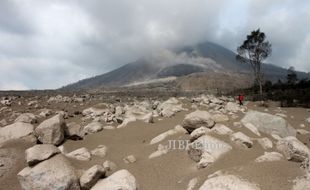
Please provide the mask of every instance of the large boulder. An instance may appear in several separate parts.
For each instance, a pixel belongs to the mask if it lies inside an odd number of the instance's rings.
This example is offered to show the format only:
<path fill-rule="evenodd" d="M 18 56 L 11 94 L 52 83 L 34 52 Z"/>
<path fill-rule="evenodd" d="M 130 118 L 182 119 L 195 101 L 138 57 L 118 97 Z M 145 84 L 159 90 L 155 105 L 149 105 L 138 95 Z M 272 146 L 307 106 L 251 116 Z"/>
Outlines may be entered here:
<path fill-rule="evenodd" d="M 219 175 L 221 176 L 214 177 L 206 180 L 203 185 L 198 189 L 200 190 L 259 190 L 260 188 L 255 184 L 249 182 L 237 176 L 233 175 Z"/>
<path fill-rule="evenodd" d="M 31 136 L 33 137 L 34 130 L 34 126 L 31 124 L 20 122 L 18 122 L 13 124 L 0 128 L 0 144 L 5 142 L 9 140 L 24 138 Z"/>
<path fill-rule="evenodd" d="M 33 124 L 37 123 L 37 118 L 34 114 L 30 113 L 24 113 L 22 114 L 15 119 L 15 122 L 21 122 Z"/>
<path fill-rule="evenodd" d="M 183 128 L 184 128 L 191 133 L 194 130 L 198 128 L 203 127 L 212 128 L 215 124 L 214 120 L 212 119 L 211 114 L 206 111 L 203 111 L 198 110 L 186 115 L 182 123 Z"/>
<path fill-rule="evenodd" d="M 44 144 L 51 144 L 58 145 L 63 142 L 64 138 L 64 129 L 66 124 L 63 118 L 62 114 L 59 114 L 55 116 L 42 122 L 35 130 L 38 140 Z"/>
<path fill-rule="evenodd" d="M 59 154 L 55 156 L 32 167 L 27 167 L 18 173 L 18 179 L 23 190 L 59 190 L 61 189 L 64 190 L 80 190 L 79 179 L 74 168 L 66 158 L 63 155 Z"/>
<path fill-rule="evenodd" d="M 278 140 L 277 145 L 276 144 L 277 150 L 278 150 L 283 153 L 283 155 L 287 158 L 285 159 L 298 162 L 302 162 L 306 159 L 310 157 L 310 151 L 308 147 L 301 142 L 295 137 L 291 136 Z"/>
<path fill-rule="evenodd" d="M 26 160 L 29 166 L 32 166 L 53 156 L 54 155 L 60 153 L 60 151 L 56 146 L 48 144 L 43 144 L 39 145 L 36 145 L 30 148 L 25 151 L 26 156 Z"/>
<path fill-rule="evenodd" d="M 96 165 L 92 167 L 91 168 L 84 172 L 80 178 L 80 183 L 82 190 L 88 190 L 97 183 L 97 181 L 101 178 L 105 176 L 106 172 L 103 166 L 97 165 Z"/>
<path fill-rule="evenodd" d="M 216 138 L 208 135 L 206 135 L 199 137 L 199 138 L 188 145 L 188 153 L 191 159 L 197 162 L 198 162 L 198 168 L 201 168 L 206 167 L 214 162 L 222 156 L 232 150 L 232 147 L 228 144 L 227 143 Z"/>
<path fill-rule="evenodd" d="M 135 178 L 129 171 L 125 170 L 120 170 L 114 173 L 110 176 L 97 182 L 96 185 L 91 188 L 91 190 L 137 190 L 138 186 Z"/>
<path fill-rule="evenodd" d="M 281 117 L 262 112 L 254 111 L 253 112 L 252 110 L 247 112 L 243 119 L 241 120 L 242 124 L 247 125 L 249 125 L 246 123 L 250 123 L 255 126 L 258 130 L 258 131 L 271 135 L 277 135 L 281 137 L 294 136 L 296 136 L 296 130 L 290 126 L 290 124 L 286 122 L 286 120 Z"/>

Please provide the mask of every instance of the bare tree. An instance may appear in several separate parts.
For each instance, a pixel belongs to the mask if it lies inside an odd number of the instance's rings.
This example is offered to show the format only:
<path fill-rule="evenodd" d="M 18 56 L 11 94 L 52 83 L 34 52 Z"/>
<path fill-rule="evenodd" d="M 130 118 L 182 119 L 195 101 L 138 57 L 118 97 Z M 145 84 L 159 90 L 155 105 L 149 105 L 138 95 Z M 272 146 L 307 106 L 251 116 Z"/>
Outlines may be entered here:
<path fill-rule="evenodd" d="M 259 85 L 260 93 L 261 100 L 263 100 L 263 80 L 262 63 L 271 53 L 272 49 L 271 48 L 271 44 L 270 42 L 266 40 L 266 36 L 265 33 L 261 32 L 259 28 L 256 30 L 252 31 L 250 35 L 247 35 L 247 39 L 244 41 L 242 45 L 237 48 L 238 55 L 236 57 L 237 60 L 243 63 L 247 63 L 251 65 L 254 73 L 255 81 Z"/>

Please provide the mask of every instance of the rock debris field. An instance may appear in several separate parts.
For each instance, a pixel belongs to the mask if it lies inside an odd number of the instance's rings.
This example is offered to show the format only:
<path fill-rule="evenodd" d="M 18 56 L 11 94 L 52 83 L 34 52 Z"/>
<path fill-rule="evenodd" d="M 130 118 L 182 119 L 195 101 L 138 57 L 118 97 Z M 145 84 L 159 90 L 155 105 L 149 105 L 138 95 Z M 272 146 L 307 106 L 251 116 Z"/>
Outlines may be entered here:
<path fill-rule="evenodd" d="M 195 97 L 172 97 L 167 99 L 143 98 L 115 98 L 108 101 L 99 95 L 84 95 L 76 96 L 44 96 L 22 97 L 12 96 L 0 97 L 0 190 L 9 190 L 120 190 L 243 190 L 303 190 L 310 189 L 310 110 L 303 108 L 281 108 L 274 102 L 269 102 L 267 107 L 262 107 L 256 102 L 245 102 L 245 106 L 239 106 L 233 97 L 216 97 L 212 95 L 202 95 Z"/>

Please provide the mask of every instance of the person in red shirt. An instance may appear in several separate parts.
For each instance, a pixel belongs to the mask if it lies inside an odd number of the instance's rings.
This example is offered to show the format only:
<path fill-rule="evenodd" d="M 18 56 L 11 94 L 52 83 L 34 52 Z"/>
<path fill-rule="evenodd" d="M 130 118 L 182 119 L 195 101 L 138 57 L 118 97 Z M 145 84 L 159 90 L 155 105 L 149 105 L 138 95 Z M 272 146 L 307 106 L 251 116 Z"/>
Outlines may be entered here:
<path fill-rule="evenodd" d="M 244 95 L 240 94 L 239 94 L 238 98 L 239 102 L 239 105 L 242 106 L 243 105 Z"/>

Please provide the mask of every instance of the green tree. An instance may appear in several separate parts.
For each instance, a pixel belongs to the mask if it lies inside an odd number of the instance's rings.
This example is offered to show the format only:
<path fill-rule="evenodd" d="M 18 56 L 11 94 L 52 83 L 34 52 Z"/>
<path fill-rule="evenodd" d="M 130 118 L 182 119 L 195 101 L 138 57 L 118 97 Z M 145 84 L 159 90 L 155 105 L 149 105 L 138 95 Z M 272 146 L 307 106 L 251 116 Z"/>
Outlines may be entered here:
<path fill-rule="evenodd" d="M 272 51 L 270 42 L 266 40 L 266 36 L 265 33 L 261 32 L 259 28 L 256 30 L 252 31 L 250 35 L 247 35 L 247 37 L 243 44 L 237 48 L 237 50 L 238 54 L 237 54 L 236 58 L 239 62 L 244 63 L 250 64 L 252 68 L 256 83 L 259 85 L 259 89 L 261 100 L 263 100 L 263 80 L 262 63 L 271 53 Z"/>

